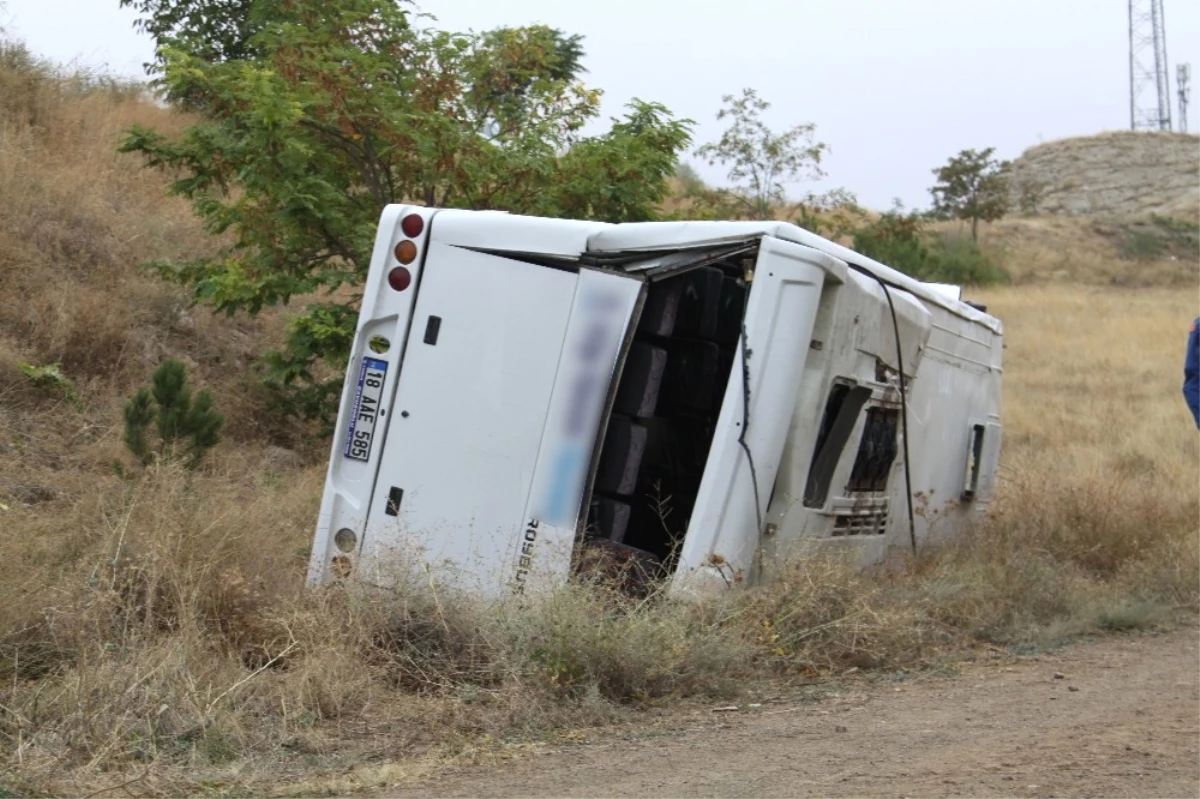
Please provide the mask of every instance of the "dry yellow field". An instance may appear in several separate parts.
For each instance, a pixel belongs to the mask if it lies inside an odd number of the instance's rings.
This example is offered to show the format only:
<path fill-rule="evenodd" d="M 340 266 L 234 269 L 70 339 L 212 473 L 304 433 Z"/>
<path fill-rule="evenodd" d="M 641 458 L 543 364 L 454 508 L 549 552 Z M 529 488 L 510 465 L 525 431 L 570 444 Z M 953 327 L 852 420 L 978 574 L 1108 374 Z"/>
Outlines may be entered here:
<path fill-rule="evenodd" d="M 1002 417 L 1005 427 L 1003 462 L 1008 475 L 1040 480 L 1121 479 L 1154 481 L 1200 508 L 1200 437 L 1182 397 L 1183 360 L 1189 326 L 1200 313 L 1200 294 L 1196 289 L 1121 289 L 1062 284 L 973 291 L 1004 322 L 1006 343 Z"/>

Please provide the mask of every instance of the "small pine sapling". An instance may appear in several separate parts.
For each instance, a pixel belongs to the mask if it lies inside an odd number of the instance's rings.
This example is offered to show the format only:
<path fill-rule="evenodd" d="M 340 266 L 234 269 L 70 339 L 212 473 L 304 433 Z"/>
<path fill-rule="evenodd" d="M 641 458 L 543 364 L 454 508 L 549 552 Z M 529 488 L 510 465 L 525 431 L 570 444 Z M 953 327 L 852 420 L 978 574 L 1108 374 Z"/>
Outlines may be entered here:
<path fill-rule="evenodd" d="M 205 388 L 193 397 L 188 385 L 185 365 L 178 361 L 166 360 L 153 374 L 151 388 L 142 387 L 131 399 L 124 409 L 125 430 L 123 439 L 132 454 L 144 465 L 156 458 L 182 456 L 189 468 L 195 468 L 207 452 L 219 442 L 224 416 L 214 408 L 211 393 Z M 158 446 L 152 450 L 147 433 L 154 423 L 159 439 Z"/>
<path fill-rule="evenodd" d="M 149 463 L 153 456 L 147 438 L 147 429 L 154 420 L 156 414 L 149 388 L 142 387 L 124 408 L 124 434 L 123 439 L 132 454 L 144 465 Z"/>

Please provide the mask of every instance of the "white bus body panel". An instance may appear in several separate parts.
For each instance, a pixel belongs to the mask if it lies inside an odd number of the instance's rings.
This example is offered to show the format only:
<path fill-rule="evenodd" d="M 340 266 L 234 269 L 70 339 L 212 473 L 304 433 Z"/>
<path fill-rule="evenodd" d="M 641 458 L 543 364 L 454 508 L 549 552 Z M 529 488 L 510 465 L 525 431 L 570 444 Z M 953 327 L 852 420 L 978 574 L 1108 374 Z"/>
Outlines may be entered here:
<path fill-rule="evenodd" d="M 737 348 L 709 456 L 673 579 L 673 590 L 702 589 L 705 583 L 728 584 L 741 581 L 751 572 L 759 542 L 759 537 L 785 443 L 784 436 L 795 405 L 826 272 L 833 267 L 833 259 L 810 248 L 764 236 L 757 259 L 744 328 L 745 346 Z M 748 391 L 745 385 L 743 367 L 748 369 Z M 753 469 L 746 451 L 753 455 Z"/>
<path fill-rule="evenodd" d="M 1001 333 L 1002 327 L 999 320 L 962 302 L 949 298 L 944 292 L 850 249 L 789 223 L 740 221 L 708 222 L 653 222 L 612 225 L 596 232 L 589 238 L 588 249 L 594 251 L 647 250 L 702 246 L 749 239 L 757 235 L 770 236 L 804 245 L 829 255 L 845 263 L 862 267 L 891 285 L 909 292 L 922 301 L 942 307 L 952 313 Z"/>
<path fill-rule="evenodd" d="M 585 251 L 589 237 L 611 227 L 606 223 L 559 219 L 550 219 L 492 212 L 453 210 L 440 210 L 432 235 L 433 240 L 464 248 L 517 253 L 534 253 L 575 258 Z"/>
<path fill-rule="evenodd" d="M 386 586 L 405 574 L 426 573 L 443 585 L 482 595 L 562 584 L 569 574 L 580 507 L 597 430 L 620 348 L 643 284 L 638 278 L 589 270 L 566 270 L 515 260 L 520 253 L 579 258 L 588 236 L 602 224 L 450 211 L 431 213 L 408 291 L 392 291 L 386 278 L 399 220 L 414 209 L 391 207 L 382 218 L 345 386 L 309 574 L 311 584 L 329 580 L 333 558 L 346 557 L 366 582 Z M 346 446 L 363 357 L 387 363 L 386 388 L 368 462 L 346 458 Z M 344 526 L 356 534 L 354 551 L 337 549 L 333 535 Z M 367 350 L 369 340 L 384 334 L 392 345 L 383 355 Z"/>
<path fill-rule="evenodd" d="M 330 460 L 307 577 L 309 584 L 320 584 L 330 578 L 330 563 L 339 553 L 334 541 L 335 532 L 345 527 L 360 535 L 367 519 L 372 489 L 383 449 L 385 425 L 378 425 L 369 458 L 366 462 L 343 457 L 349 429 L 347 421 L 352 415 L 357 386 L 358 366 L 366 356 L 387 361 L 388 369 L 383 394 L 383 409 L 390 408 L 398 374 L 400 359 L 406 340 L 416 291 L 395 292 L 388 289 L 387 272 L 395 245 L 404 237 L 399 227 L 400 220 L 409 213 L 420 213 L 426 222 L 426 229 L 416 242 L 420 248 L 427 240 L 429 222 L 436 210 L 390 204 L 381 214 L 347 372 L 339 405 L 338 419 L 332 442 Z M 386 338 L 391 344 L 388 353 L 376 354 L 369 349 L 369 343 L 376 335 Z M 409 267 L 414 288 L 421 277 L 421 262 L 417 261 Z"/>
<path fill-rule="evenodd" d="M 804 496 L 819 429 L 833 385 L 839 382 L 866 387 L 872 392 L 866 406 L 901 408 L 891 313 L 881 287 L 868 277 L 853 272 L 824 307 L 814 338 L 823 346 L 810 355 L 804 386 L 794 410 L 786 448 L 768 518 L 774 535 L 764 539 L 764 563 L 795 554 L 795 545 L 806 540 L 856 548 L 864 565 L 928 542 L 963 529 L 964 524 L 985 511 L 993 495 L 1001 432 L 999 421 L 1002 337 L 989 326 L 981 325 L 899 289 L 889 288 L 901 333 L 907 403 L 907 443 L 902 428 L 898 431 L 898 452 L 883 494 L 848 490 L 857 445 L 863 434 L 865 419 L 859 418 L 832 476 L 828 499 L 815 506 L 805 505 Z M 980 425 L 983 444 L 978 458 L 979 482 L 972 496 L 964 492 L 964 473 L 970 465 L 972 430 Z M 914 511 L 910 530 L 903 450 L 907 445 Z M 879 380 L 877 361 L 890 370 L 886 380 Z"/>
<path fill-rule="evenodd" d="M 515 561 L 511 548 L 518 537 L 554 385 L 555 369 L 562 348 L 577 281 L 575 274 L 529 265 L 433 242 L 426 262 L 433 264 L 422 283 L 414 315 L 414 333 L 405 354 L 402 377 L 393 404 L 386 445 L 365 534 L 361 562 L 376 572 L 363 575 L 376 584 L 389 582 L 388 570 L 412 567 L 433 568 L 439 580 L 478 592 L 500 581 L 500 573 Z M 421 338 L 432 317 L 441 319 L 435 344 Z M 394 495 L 401 501 L 393 513 L 379 512 Z"/>
<path fill-rule="evenodd" d="M 923 282 L 921 285 L 938 294 L 948 299 L 958 302 L 962 300 L 962 287 L 957 285 L 951 284 L 928 282 Z"/>

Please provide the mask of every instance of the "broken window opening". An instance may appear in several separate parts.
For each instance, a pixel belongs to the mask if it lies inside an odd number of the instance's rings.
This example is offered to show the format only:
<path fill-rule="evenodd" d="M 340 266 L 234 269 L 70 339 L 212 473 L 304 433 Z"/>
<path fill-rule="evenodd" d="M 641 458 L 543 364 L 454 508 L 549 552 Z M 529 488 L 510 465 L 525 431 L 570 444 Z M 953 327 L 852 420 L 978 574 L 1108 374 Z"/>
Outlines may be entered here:
<path fill-rule="evenodd" d="M 872 407 L 867 412 L 859 447 L 847 489 L 851 492 L 886 492 L 888 477 L 898 451 L 897 436 L 899 425 L 899 410 L 894 408 Z"/>
<path fill-rule="evenodd" d="M 832 385 L 815 445 L 806 483 L 803 504 L 807 507 L 823 507 L 827 499 L 833 476 L 861 409 L 872 393 L 869 388 L 858 386 L 852 386 L 843 382 Z"/>

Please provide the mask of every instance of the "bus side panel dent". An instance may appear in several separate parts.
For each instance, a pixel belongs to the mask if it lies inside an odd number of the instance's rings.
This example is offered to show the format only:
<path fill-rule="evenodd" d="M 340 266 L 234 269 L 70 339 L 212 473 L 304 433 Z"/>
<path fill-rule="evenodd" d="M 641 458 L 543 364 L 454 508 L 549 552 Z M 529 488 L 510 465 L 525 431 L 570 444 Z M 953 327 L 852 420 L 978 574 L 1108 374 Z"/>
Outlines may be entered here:
<path fill-rule="evenodd" d="M 828 257 L 803 246 L 767 237 L 762 242 L 744 322 L 745 347 L 739 346 L 724 397 L 710 454 L 673 579 L 672 591 L 687 591 L 738 582 L 750 574 L 768 504 L 785 445 L 785 435 L 796 401 L 818 309 L 826 271 L 822 266 Z M 748 367 L 749 408 L 746 414 L 744 366 Z M 747 448 L 753 457 L 753 467 L 746 453 Z"/>

